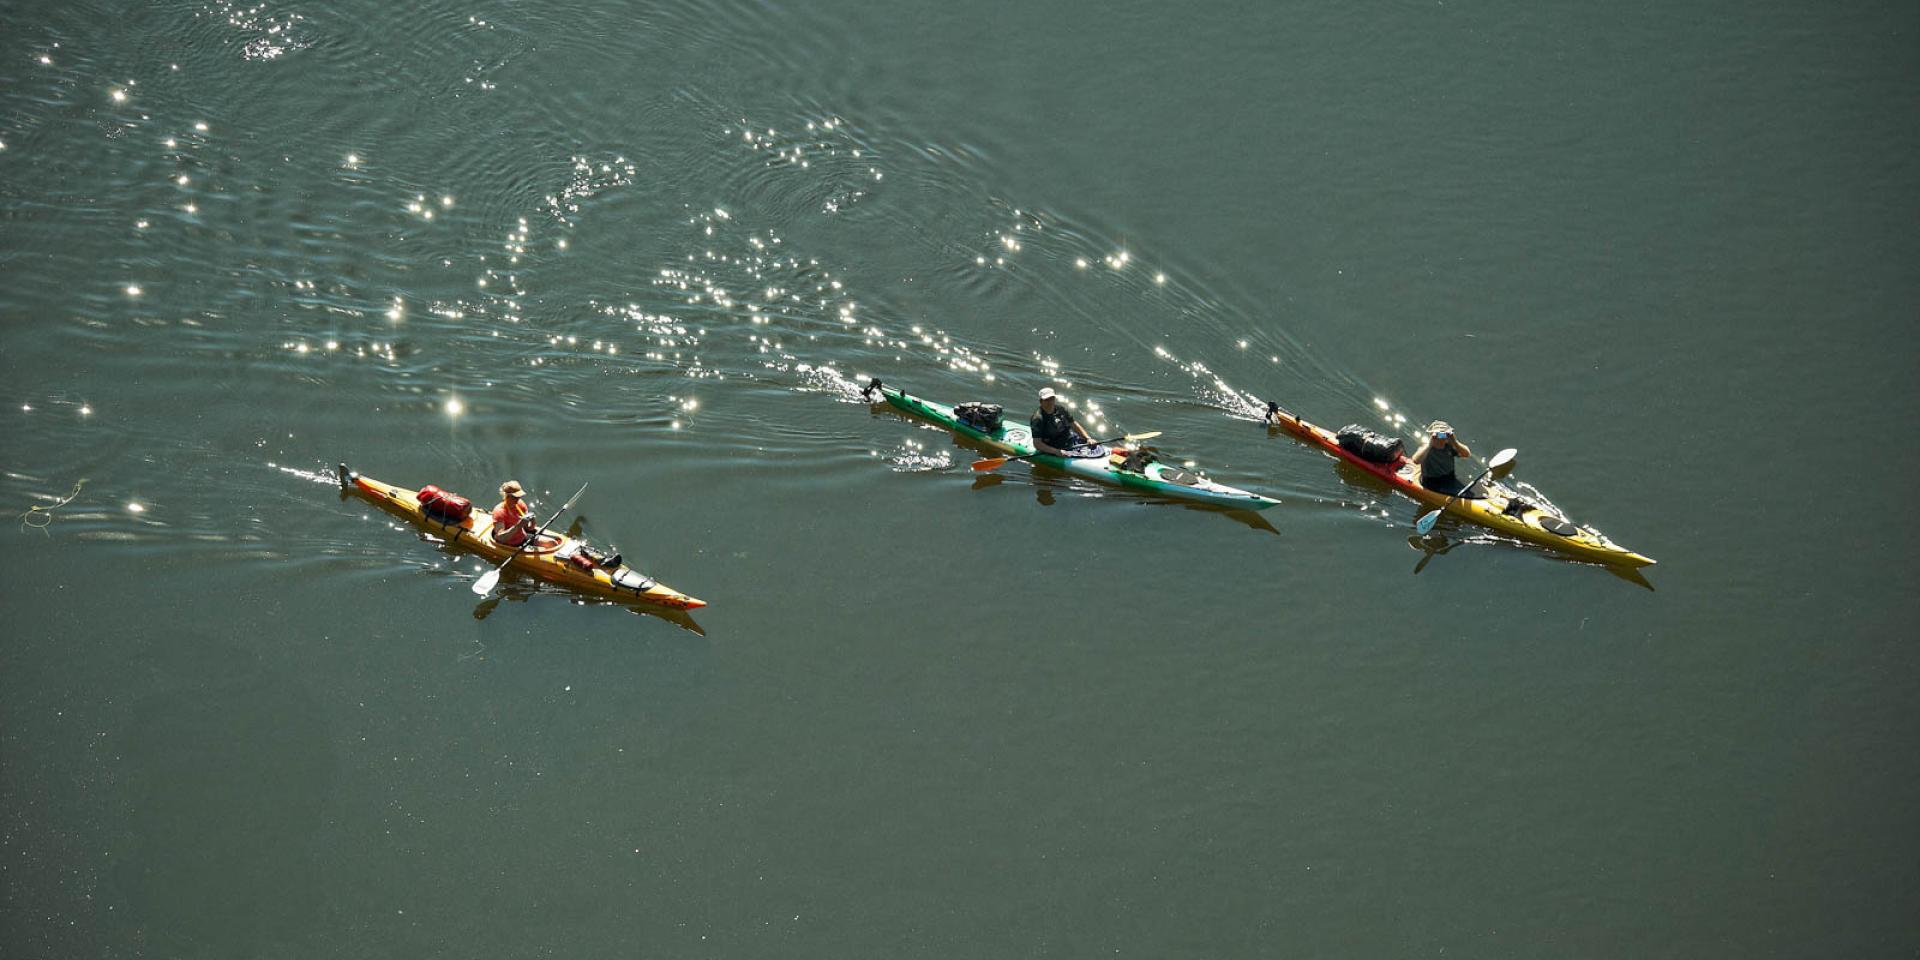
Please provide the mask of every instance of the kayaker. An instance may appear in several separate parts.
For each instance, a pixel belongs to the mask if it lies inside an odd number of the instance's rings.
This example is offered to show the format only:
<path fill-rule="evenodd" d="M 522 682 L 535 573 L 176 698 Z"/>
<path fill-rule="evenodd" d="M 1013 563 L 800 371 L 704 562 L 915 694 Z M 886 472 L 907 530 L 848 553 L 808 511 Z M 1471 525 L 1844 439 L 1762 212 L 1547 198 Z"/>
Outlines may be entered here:
<path fill-rule="evenodd" d="M 1039 390 L 1039 409 L 1030 421 L 1035 448 L 1040 452 L 1060 456 L 1074 456 L 1069 450 L 1094 443 L 1091 437 L 1064 406 L 1057 401 L 1055 392 L 1050 386 Z"/>
<path fill-rule="evenodd" d="M 518 547 L 534 534 L 537 522 L 530 514 L 530 509 L 525 500 L 524 491 L 518 480 L 510 480 L 499 486 L 503 501 L 491 511 L 495 526 L 492 535 L 496 541 L 507 546 Z"/>
<path fill-rule="evenodd" d="M 1456 474 L 1455 465 L 1456 457 L 1471 457 L 1470 449 L 1459 441 L 1452 427 L 1446 421 L 1436 420 L 1427 427 L 1428 438 L 1409 459 L 1420 467 L 1420 482 L 1423 487 L 1450 496 L 1457 494 L 1465 499 L 1483 499 L 1486 493 L 1476 485 L 1474 489 L 1462 492 L 1463 484 Z"/>

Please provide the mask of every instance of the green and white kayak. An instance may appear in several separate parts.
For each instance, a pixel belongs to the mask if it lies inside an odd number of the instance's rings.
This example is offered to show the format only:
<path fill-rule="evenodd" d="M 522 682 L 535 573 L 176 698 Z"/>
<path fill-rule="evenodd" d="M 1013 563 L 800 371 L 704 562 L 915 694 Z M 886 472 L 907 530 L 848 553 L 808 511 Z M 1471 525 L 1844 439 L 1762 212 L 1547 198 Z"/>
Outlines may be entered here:
<path fill-rule="evenodd" d="M 1035 453 L 1030 430 L 1026 424 L 1005 422 L 989 433 L 960 420 L 951 406 L 918 398 L 874 380 L 866 390 L 870 399 L 876 391 L 892 406 L 904 412 L 934 422 L 960 436 L 973 439 L 1013 456 L 1030 457 L 1032 462 L 1084 478 L 1143 492 L 1233 508 L 1262 511 L 1280 501 L 1213 481 L 1202 474 L 1165 463 L 1151 462 L 1138 470 L 1122 469 L 1126 458 L 1118 451 L 1095 457 L 1064 457 Z"/>

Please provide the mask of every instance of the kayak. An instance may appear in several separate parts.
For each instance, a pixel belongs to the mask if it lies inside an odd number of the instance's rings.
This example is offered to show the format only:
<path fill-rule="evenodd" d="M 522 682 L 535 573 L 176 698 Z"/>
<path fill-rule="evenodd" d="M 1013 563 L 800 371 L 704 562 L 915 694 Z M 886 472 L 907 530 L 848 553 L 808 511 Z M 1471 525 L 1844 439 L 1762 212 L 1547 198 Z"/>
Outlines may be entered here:
<path fill-rule="evenodd" d="M 1445 514 L 1478 524 L 1504 535 L 1569 554 L 1581 559 L 1608 565 L 1634 568 L 1653 565 L 1654 560 L 1617 545 L 1594 528 L 1576 524 L 1523 497 L 1520 493 L 1490 478 L 1481 482 L 1489 494 L 1486 499 L 1455 498 L 1449 505 L 1447 495 L 1427 489 L 1418 482 L 1419 467 L 1403 452 L 1397 452 L 1391 463 L 1376 463 L 1340 446 L 1334 431 L 1308 422 L 1270 403 L 1271 424 L 1378 478 L 1403 494 L 1429 507 L 1445 507 Z"/>
<path fill-rule="evenodd" d="M 581 540 L 549 532 L 536 543 L 519 552 L 508 565 L 510 569 L 604 599 L 652 604 L 687 611 L 706 606 L 706 602 L 679 592 L 620 563 L 610 568 L 597 561 Z M 476 553 L 497 565 L 514 553 L 514 547 L 497 542 L 492 535 L 492 516 L 476 508 L 461 520 L 450 520 L 429 513 L 421 506 L 419 491 L 387 484 L 361 475 L 340 464 L 337 473 L 342 489 L 358 494 L 436 536 Z"/>
<path fill-rule="evenodd" d="M 1277 500 L 1215 482 L 1200 473 L 1153 461 L 1136 470 L 1125 468 L 1126 454 L 1109 450 L 1105 456 L 1067 457 L 1036 453 L 1028 426 L 1009 422 L 988 433 L 961 420 L 951 406 L 915 397 L 875 380 L 867 389 L 878 390 L 889 404 L 906 413 L 934 422 L 958 435 L 1069 474 L 1129 489 L 1238 509 L 1261 510 L 1277 504 Z"/>

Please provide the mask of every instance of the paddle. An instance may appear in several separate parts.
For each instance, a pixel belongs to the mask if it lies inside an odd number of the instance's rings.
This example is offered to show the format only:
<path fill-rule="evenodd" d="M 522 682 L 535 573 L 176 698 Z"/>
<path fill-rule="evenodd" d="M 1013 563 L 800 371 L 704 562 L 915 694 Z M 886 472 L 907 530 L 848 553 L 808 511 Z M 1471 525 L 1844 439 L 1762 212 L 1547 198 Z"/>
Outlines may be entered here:
<path fill-rule="evenodd" d="M 502 562 L 475 582 L 472 589 L 476 595 L 485 596 L 497 585 L 503 569 L 531 544 L 537 542 L 546 531 L 546 527 L 552 524 L 583 494 L 588 484 L 584 485 L 534 533 L 525 540 Z"/>
<path fill-rule="evenodd" d="M 1003 456 L 978 460 L 972 463 L 971 468 L 976 471 L 989 471 L 997 469 L 1010 461 L 1025 460 L 1041 454 L 1037 451 L 1030 454 L 1015 456 Z M 1161 430 L 1137 434 L 1130 434 L 1106 440 L 1095 441 L 1094 445 L 1102 445 L 1123 442 L 1131 443 L 1155 438 L 1163 434 Z"/>
<path fill-rule="evenodd" d="M 1517 449 L 1507 448 L 1496 453 L 1487 466 L 1475 479 L 1449 498 L 1438 508 L 1420 517 L 1416 524 L 1416 530 L 1421 536 L 1430 533 L 1443 511 L 1464 493 L 1472 488 L 1495 470 L 1513 461 L 1517 456 Z"/>

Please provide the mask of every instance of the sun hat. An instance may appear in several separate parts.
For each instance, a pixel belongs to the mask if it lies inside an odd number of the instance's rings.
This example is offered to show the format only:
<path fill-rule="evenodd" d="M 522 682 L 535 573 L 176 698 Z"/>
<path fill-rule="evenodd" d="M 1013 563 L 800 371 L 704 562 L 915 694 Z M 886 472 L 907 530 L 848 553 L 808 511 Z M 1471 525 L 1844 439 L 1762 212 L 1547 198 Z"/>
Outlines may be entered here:
<path fill-rule="evenodd" d="M 524 491 L 520 483 L 516 480 L 510 480 L 500 485 L 500 491 L 503 496 L 518 498 L 524 496 Z"/>
<path fill-rule="evenodd" d="M 1038 396 L 1042 400 L 1051 399 L 1055 397 L 1055 391 L 1050 387 L 1044 387 L 1039 390 Z"/>
<path fill-rule="evenodd" d="M 1453 429 L 1450 424 L 1443 420 L 1435 420 L 1428 426 L 1427 431 L 1429 435 L 1449 434 L 1453 434 Z"/>

